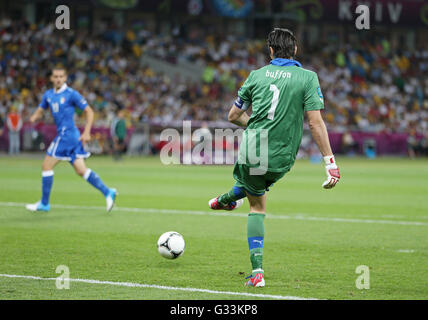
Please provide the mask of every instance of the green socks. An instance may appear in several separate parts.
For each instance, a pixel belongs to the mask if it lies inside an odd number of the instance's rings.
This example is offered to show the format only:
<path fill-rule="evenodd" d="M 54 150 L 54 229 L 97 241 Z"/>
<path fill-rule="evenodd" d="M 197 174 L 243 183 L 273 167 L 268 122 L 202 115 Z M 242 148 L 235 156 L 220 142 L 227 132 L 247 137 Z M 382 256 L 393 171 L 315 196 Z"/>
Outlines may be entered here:
<path fill-rule="evenodd" d="M 260 272 L 263 273 L 262 265 L 263 255 L 263 249 L 264 235 L 265 231 L 264 222 L 265 214 L 255 213 L 249 213 L 248 218 L 247 232 L 248 242 L 250 254 L 250 259 L 252 267 L 252 276 L 255 276 L 255 274 Z"/>
<path fill-rule="evenodd" d="M 263 273 L 262 265 L 263 255 L 263 249 L 264 235 L 265 231 L 264 222 L 265 214 L 257 213 L 249 213 L 248 217 L 247 234 L 249 248 L 250 254 L 250 259 L 252 267 L 252 276 L 255 276 L 256 273 Z M 228 193 L 223 194 L 218 198 L 218 202 L 223 205 L 226 205 L 232 202 L 247 197 L 244 189 L 235 185 Z"/>

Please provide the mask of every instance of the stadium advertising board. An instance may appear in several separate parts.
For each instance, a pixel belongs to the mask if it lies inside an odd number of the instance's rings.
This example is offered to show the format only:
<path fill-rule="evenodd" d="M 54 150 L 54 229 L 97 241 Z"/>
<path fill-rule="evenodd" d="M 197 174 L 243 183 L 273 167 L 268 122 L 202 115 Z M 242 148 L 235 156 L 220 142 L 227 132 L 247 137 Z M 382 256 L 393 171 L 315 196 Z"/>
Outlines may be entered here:
<path fill-rule="evenodd" d="M 372 23 L 400 25 L 403 24 L 409 24 L 428 25 L 428 2 L 421 0 L 404 0 L 400 1 L 380 0 L 357 1 L 357 0 L 325 0 L 321 1 L 324 12 L 319 19 L 328 20 L 338 20 L 342 22 L 348 22 L 352 23 L 355 19 L 355 9 L 360 4 L 368 5 L 370 9 L 370 16 Z M 312 3 L 316 3 L 318 1 L 309 1 Z M 297 1 L 302 3 L 305 1 Z"/>

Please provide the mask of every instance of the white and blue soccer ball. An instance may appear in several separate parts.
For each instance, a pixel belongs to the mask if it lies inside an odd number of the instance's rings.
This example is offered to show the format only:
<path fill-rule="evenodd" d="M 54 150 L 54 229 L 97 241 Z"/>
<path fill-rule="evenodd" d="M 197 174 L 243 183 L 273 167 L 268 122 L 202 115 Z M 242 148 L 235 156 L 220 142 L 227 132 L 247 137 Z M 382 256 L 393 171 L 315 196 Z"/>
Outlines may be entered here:
<path fill-rule="evenodd" d="M 179 257 L 184 253 L 185 247 L 185 242 L 183 237 L 180 233 L 173 231 L 169 231 L 161 235 L 157 243 L 158 253 L 159 251 L 160 255 L 168 259 L 175 259 Z"/>

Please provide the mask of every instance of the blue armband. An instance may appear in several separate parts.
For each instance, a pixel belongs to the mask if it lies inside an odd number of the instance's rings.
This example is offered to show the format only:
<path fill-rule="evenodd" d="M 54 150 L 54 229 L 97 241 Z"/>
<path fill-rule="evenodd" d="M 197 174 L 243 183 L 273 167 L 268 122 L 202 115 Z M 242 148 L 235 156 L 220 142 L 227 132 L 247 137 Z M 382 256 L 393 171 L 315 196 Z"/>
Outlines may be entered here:
<path fill-rule="evenodd" d="M 235 101 L 234 105 L 238 108 L 242 110 L 247 110 L 249 108 L 250 104 L 249 102 L 246 102 L 243 100 L 238 96 L 238 97 Z"/>

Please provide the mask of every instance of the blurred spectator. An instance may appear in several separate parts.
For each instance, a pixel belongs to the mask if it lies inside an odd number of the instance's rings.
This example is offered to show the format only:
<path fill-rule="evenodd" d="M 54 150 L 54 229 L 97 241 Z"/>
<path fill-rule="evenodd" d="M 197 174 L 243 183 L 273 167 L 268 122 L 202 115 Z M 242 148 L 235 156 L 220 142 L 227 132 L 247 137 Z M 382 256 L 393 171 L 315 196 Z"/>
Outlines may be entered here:
<path fill-rule="evenodd" d="M 376 140 L 374 139 L 368 138 L 370 139 L 365 139 L 363 143 L 363 151 L 366 157 L 372 159 L 376 157 L 377 156 L 376 149 Z"/>
<path fill-rule="evenodd" d="M 104 146 L 104 142 L 102 133 L 96 132 L 93 136 L 91 140 L 85 145 L 85 150 L 91 153 L 96 154 L 101 154 L 105 153 Z"/>
<path fill-rule="evenodd" d="M 127 130 L 126 129 L 126 123 L 124 117 L 125 110 L 119 109 L 116 116 L 113 120 L 111 127 L 111 134 L 113 145 L 113 158 L 116 160 L 120 160 L 126 148 L 125 142 Z"/>
<path fill-rule="evenodd" d="M 416 131 L 415 129 L 411 129 L 409 133 L 407 141 L 408 145 L 408 154 L 410 158 L 415 158 L 415 157 L 419 152 L 419 144 L 418 140 L 416 136 Z"/>
<path fill-rule="evenodd" d="M 428 156 L 428 133 L 426 133 L 424 137 L 421 139 L 420 144 L 420 150 L 422 155 L 427 156 Z"/>
<path fill-rule="evenodd" d="M 358 144 L 353 138 L 350 132 L 348 131 L 342 135 L 342 152 L 345 154 L 350 155 L 354 155 L 357 153 L 358 149 Z"/>
<path fill-rule="evenodd" d="M 2 137 L 4 129 L 4 122 L 3 117 L 0 111 L 0 138 Z"/>
<path fill-rule="evenodd" d="M 20 148 L 20 131 L 22 127 L 22 121 L 21 117 L 18 112 L 17 112 L 15 107 L 11 107 L 9 112 L 7 116 L 7 122 L 9 134 L 9 154 L 13 155 L 14 154 L 19 154 Z"/>

